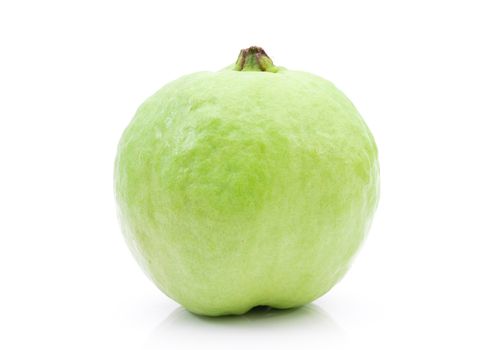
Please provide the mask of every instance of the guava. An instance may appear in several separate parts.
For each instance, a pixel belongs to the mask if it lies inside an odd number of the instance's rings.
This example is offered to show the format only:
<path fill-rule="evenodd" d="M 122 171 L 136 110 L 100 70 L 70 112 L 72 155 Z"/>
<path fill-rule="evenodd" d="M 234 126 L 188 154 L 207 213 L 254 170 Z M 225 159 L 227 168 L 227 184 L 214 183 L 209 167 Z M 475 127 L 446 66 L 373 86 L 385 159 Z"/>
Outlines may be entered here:
<path fill-rule="evenodd" d="M 350 100 L 329 81 L 309 73 L 278 68 L 261 48 L 252 47 L 241 51 L 236 64 L 217 72 L 200 72 L 182 77 L 163 87 L 141 105 L 120 139 L 115 165 L 115 190 L 122 230 L 130 249 L 148 275 L 163 292 L 193 313 L 211 316 L 245 313 L 256 305 L 282 309 L 297 307 L 315 300 L 332 288 L 344 275 L 368 231 L 379 197 L 379 168 L 376 144 L 368 128 Z"/>

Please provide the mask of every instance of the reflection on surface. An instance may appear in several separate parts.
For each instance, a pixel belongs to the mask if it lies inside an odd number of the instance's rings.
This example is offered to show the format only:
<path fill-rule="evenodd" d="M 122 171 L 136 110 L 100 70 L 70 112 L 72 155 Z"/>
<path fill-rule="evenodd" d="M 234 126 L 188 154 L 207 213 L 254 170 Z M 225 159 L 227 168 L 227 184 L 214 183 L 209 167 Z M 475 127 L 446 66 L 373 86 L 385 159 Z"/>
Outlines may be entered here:
<path fill-rule="evenodd" d="M 334 340 L 339 339 L 342 334 L 340 327 L 334 322 L 325 310 L 313 303 L 299 308 L 284 310 L 278 310 L 265 307 L 254 308 L 246 314 L 238 316 L 210 317 L 197 316 L 180 307 L 169 314 L 151 334 L 146 345 L 145 349 L 170 348 L 182 348 L 199 347 L 204 348 L 208 345 L 218 348 L 230 348 L 239 349 L 252 347 L 256 349 L 278 346 L 282 348 L 291 348 L 306 347 L 306 341 L 312 342 L 311 345 L 328 345 Z"/>

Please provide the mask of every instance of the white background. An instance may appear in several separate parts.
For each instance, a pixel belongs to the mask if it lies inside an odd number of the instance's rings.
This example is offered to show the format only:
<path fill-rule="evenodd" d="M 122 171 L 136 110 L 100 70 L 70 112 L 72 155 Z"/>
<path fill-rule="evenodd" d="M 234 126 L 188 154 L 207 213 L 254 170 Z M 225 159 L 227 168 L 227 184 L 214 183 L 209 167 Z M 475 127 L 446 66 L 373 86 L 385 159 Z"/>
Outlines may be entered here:
<path fill-rule="evenodd" d="M 209 1 L 165 1 L 79 1 L 1 1 L 0 12 L 0 348 L 5 349 L 275 349 L 491 349 L 491 303 L 491 203 L 491 12 L 485 1 L 335 1 Z M 375 135 L 380 151 L 382 195 L 370 235 L 348 275 L 331 292 L 307 307 L 291 312 L 260 312 L 232 318 L 207 319 L 195 317 L 161 294 L 138 268 L 123 241 L 116 218 L 112 187 L 113 162 L 119 137 L 140 103 L 164 84 L 184 74 L 202 70 L 217 70 L 234 62 L 240 49 L 254 44 L 263 46 L 277 65 L 316 73 L 332 81 L 352 99 Z"/>

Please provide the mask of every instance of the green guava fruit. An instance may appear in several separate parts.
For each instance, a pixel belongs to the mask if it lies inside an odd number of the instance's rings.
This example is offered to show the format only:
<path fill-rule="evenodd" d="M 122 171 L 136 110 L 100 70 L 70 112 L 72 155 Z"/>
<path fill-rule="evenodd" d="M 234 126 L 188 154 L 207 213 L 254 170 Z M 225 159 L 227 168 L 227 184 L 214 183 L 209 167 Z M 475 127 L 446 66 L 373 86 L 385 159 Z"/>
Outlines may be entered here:
<path fill-rule="evenodd" d="M 312 74 L 276 67 L 261 48 L 252 47 L 241 51 L 236 64 L 217 72 L 201 72 L 185 76 L 166 85 L 142 104 L 120 140 L 115 166 L 115 190 L 123 232 L 129 247 L 147 274 L 164 293 L 194 313 L 211 316 L 244 313 L 258 305 L 282 309 L 296 307 L 310 302 L 327 292 L 345 274 L 355 253 L 366 236 L 378 201 L 379 189 L 379 170 L 376 145 L 368 128 L 351 102 L 330 82 Z"/>

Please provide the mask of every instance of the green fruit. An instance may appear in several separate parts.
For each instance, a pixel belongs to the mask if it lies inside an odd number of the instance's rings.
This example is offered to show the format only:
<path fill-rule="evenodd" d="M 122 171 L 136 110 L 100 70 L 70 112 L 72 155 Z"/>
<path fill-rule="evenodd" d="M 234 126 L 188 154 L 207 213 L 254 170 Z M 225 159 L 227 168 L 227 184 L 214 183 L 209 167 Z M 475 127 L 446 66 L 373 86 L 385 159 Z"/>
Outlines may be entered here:
<path fill-rule="evenodd" d="M 192 312 L 205 315 L 243 314 L 256 305 L 266 305 L 276 308 L 290 308 L 308 303 L 324 294 L 344 275 L 367 232 L 378 201 L 379 187 L 379 171 L 376 146 L 373 137 L 352 103 L 330 82 L 311 74 L 275 67 L 261 48 L 252 47 L 242 51 L 236 64 L 219 72 L 202 72 L 185 76 L 165 86 L 142 104 L 121 138 L 115 165 L 115 190 L 124 234 L 130 248 L 145 271 L 163 292 Z"/>

